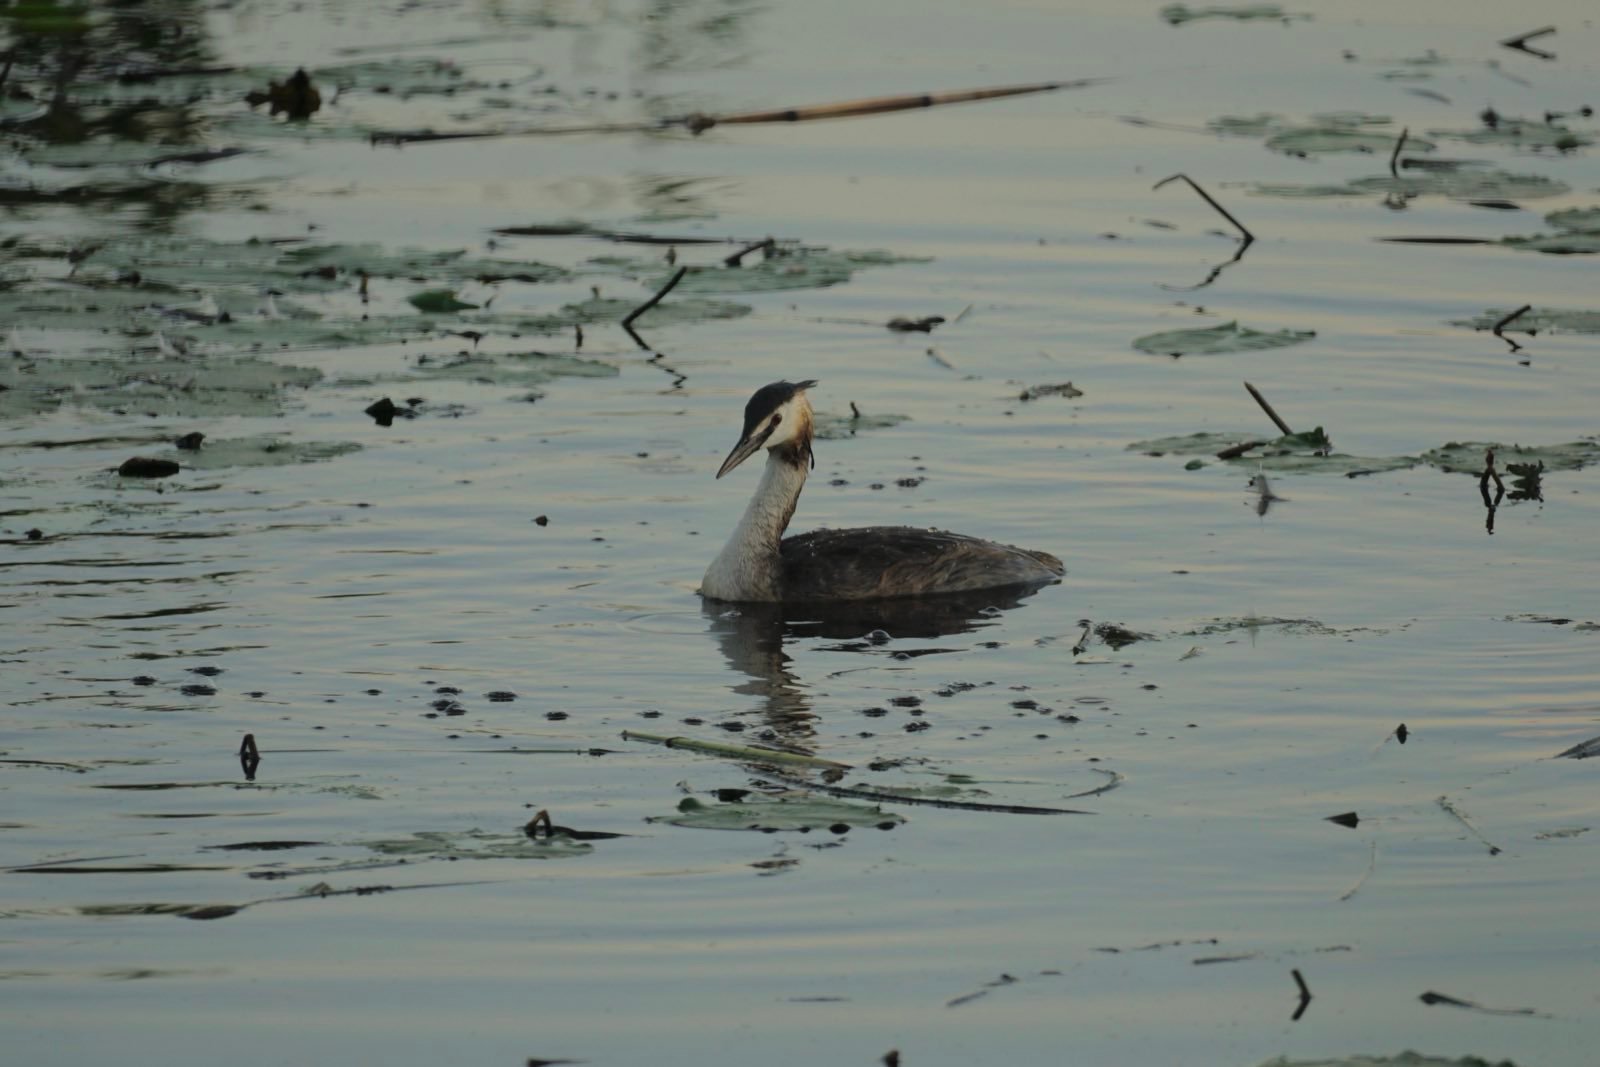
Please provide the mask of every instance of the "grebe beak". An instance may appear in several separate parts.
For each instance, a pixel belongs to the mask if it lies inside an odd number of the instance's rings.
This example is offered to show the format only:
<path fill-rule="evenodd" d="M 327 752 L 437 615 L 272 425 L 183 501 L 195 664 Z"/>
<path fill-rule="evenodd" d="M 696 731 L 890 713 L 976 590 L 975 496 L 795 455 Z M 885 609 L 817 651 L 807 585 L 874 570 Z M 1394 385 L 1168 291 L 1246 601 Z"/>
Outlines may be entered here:
<path fill-rule="evenodd" d="M 742 438 L 729 453 L 716 474 L 718 480 L 762 448 L 775 429 L 775 425 L 770 422 L 763 422 L 757 431 Z"/>

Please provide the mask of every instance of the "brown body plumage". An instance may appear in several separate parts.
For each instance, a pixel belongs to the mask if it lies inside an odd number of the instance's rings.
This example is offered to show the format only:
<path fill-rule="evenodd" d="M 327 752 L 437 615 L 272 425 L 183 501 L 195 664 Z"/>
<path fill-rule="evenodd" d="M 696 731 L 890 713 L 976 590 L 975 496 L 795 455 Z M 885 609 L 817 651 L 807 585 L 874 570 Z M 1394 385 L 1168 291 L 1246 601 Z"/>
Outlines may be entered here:
<path fill-rule="evenodd" d="M 701 591 L 707 598 L 731 601 L 790 603 L 920 597 L 1042 584 L 1058 579 L 1065 571 L 1060 560 L 1049 554 L 948 532 L 907 527 L 874 527 L 816 531 L 783 539 L 811 465 L 812 412 L 804 391 L 816 382 L 776 382 L 758 391 L 746 406 L 744 432 L 717 474 L 719 478 L 764 447 L 768 451 L 767 469 L 733 535 L 706 572 Z"/>

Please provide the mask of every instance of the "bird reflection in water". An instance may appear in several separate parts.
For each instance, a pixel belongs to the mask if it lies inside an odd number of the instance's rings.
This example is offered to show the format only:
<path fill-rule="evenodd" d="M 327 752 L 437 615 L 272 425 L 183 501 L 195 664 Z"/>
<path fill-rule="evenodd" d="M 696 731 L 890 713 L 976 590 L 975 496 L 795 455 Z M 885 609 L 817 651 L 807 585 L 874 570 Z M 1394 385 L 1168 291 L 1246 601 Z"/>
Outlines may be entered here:
<path fill-rule="evenodd" d="M 997 624 L 1003 612 L 1017 607 L 1041 587 L 1038 583 L 965 593 L 871 601 L 846 601 L 791 604 L 702 601 L 702 611 L 729 665 L 749 678 L 733 691 L 761 699 L 761 723 L 779 739 L 801 745 L 814 734 L 814 715 L 809 694 L 811 686 L 796 676 L 785 642 L 820 639 L 839 642 L 828 647 L 835 651 L 903 658 L 967 650 L 965 642 L 945 642 L 933 647 L 907 647 L 906 641 L 932 641 L 971 633 Z"/>

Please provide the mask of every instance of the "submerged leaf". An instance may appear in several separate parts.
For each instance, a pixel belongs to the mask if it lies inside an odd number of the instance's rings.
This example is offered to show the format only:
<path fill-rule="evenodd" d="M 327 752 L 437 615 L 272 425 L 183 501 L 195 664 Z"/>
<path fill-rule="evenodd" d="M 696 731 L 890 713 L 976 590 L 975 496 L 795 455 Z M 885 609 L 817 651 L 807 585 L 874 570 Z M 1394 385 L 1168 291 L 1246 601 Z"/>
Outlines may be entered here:
<path fill-rule="evenodd" d="M 1134 348 L 1151 354 L 1177 356 L 1196 354 L 1209 355 L 1284 347 L 1304 342 L 1316 336 L 1314 331 L 1281 330 L 1269 333 L 1239 326 L 1235 320 L 1215 326 L 1175 330 L 1146 335 L 1132 342 Z"/>
<path fill-rule="evenodd" d="M 278 435 L 260 435 L 251 437 L 228 439 L 209 439 L 199 451 L 186 451 L 182 453 L 185 462 L 191 469 L 204 470 L 239 467 L 264 467 L 323 461 L 361 450 L 362 446 L 354 442 L 295 442 Z"/>
<path fill-rule="evenodd" d="M 1410 197 L 1434 195 L 1465 199 L 1534 199 L 1562 195 L 1571 190 L 1566 184 L 1540 175 L 1520 175 L 1497 170 L 1432 171 L 1397 178 L 1386 174 L 1357 179 L 1341 184 L 1256 184 L 1251 191 L 1256 195 L 1296 198 L 1375 196 L 1395 196 Z"/>
<path fill-rule="evenodd" d="M 536 840 L 523 833 L 509 834 L 493 834 L 476 829 L 463 832 L 419 831 L 406 838 L 369 841 L 364 843 L 367 848 L 384 855 L 421 859 L 556 859 L 587 855 L 595 849 L 592 844 L 565 836 L 542 837 Z"/>
<path fill-rule="evenodd" d="M 652 817 L 651 821 L 663 821 L 673 825 L 704 829 L 772 831 L 862 827 L 891 828 L 906 821 L 903 816 L 877 808 L 799 793 L 792 793 L 773 797 L 751 795 L 736 803 L 707 805 L 692 797 L 684 798 L 675 815 Z"/>
<path fill-rule="evenodd" d="M 1303 13 L 1289 14 L 1278 4 L 1257 4 L 1192 8 L 1182 2 L 1165 5 L 1159 12 L 1161 18 L 1173 26 L 1195 21 L 1218 19 L 1241 21 L 1269 20 L 1286 22 L 1298 19 L 1310 20 L 1311 15 Z"/>
<path fill-rule="evenodd" d="M 409 303 L 423 313 L 447 314 L 465 310 L 477 309 L 482 305 L 458 300 L 454 289 L 431 289 L 414 294 L 407 299 Z"/>
<path fill-rule="evenodd" d="M 1567 443 L 1544 446 L 1528 446 L 1481 442 L 1452 442 L 1423 453 L 1422 460 L 1447 472 L 1479 475 L 1484 471 L 1486 450 L 1494 449 L 1498 463 L 1505 465 L 1542 463 L 1545 470 L 1576 470 L 1600 462 L 1600 439 L 1586 438 Z"/>
<path fill-rule="evenodd" d="M 1506 328 L 1507 332 L 1548 331 L 1582 333 L 1600 333 L 1600 310 L 1537 308 L 1521 314 Z M 1491 308 L 1473 319 L 1452 321 L 1450 325 L 1481 330 L 1491 329 L 1505 319 L 1511 311 Z"/>
<path fill-rule="evenodd" d="M 861 432 L 893 427 L 909 420 L 909 416 L 897 414 L 861 414 L 843 415 L 828 413 L 817 413 L 814 417 L 814 434 L 817 439 L 826 440 L 848 439 Z"/>

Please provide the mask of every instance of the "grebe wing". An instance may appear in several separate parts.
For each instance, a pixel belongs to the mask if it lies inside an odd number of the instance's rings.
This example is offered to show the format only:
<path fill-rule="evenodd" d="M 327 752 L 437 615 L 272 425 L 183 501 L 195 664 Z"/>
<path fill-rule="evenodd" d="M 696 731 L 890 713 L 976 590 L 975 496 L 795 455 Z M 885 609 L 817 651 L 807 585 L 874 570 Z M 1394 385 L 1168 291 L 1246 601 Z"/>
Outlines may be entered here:
<path fill-rule="evenodd" d="M 784 539 L 780 546 L 785 600 L 857 600 L 934 595 L 1049 582 L 1061 576 L 1065 569 L 1060 560 L 1050 554 L 944 531 L 906 527 L 870 527 L 835 530 L 817 530 Z"/>

